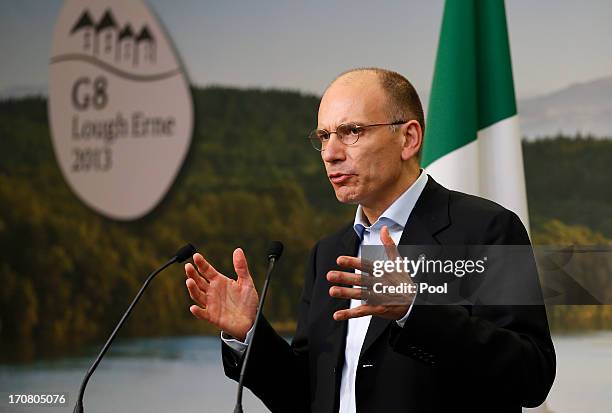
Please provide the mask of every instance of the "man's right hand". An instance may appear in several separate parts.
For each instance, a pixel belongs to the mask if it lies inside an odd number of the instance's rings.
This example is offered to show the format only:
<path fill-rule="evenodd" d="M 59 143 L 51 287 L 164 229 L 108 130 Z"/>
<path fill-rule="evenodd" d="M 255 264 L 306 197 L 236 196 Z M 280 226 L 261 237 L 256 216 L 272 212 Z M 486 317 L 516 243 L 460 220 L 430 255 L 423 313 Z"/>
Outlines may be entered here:
<path fill-rule="evenodd" d="M 207 320 L 226 333 L 243 342 L 255 319 L 258 302 L 258 295 L 253 282 L 243 250 L 239 248 L 233 252 L 233 263 L 237 276 L 237 280 L 231 279 L 219 272 L 198 253 L 192 256 L 197 269 L 190 263 L 185 264 L 185 271 L 187 277 L 186 283 L 190 296 L 197 305 L 192 305 L 189 310 L 196 318 Z"/>

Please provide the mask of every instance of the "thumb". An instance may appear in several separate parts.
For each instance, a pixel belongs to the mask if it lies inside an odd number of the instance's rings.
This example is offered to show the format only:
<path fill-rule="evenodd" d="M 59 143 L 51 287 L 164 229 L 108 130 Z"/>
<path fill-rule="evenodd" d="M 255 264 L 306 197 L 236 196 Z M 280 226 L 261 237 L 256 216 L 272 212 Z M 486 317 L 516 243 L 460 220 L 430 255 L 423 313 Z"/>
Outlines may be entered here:
<path fill-rule="evenodd" d="M 250 281 L 252 284 L 252 279 L 248 268 L 248 264 L 244 252 L 241 248 L 236 248 L 233 254 L 233 262 L 234 268 L 238 278 L 238 282 L 243 281 Z"/>
<path fill-rule="evenodd" d="M 387 226 L 386 225 L 382 227 L 380 233 L 380 239 L 383 245 L 388 258 L 393 260 L 400 256 L 397 248 L 390 234 Z"/>

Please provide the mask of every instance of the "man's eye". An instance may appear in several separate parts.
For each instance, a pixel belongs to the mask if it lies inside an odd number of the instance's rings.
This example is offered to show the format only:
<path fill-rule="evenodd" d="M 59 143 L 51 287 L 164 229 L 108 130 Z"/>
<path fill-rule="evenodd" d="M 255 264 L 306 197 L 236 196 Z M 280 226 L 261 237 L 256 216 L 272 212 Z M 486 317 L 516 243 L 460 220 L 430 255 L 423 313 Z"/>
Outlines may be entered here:
<path fill-rule="evenodd" d="M 321 140 L 328 140 L 330 135 L 329 134 L 328 132 L 324 131 L 317 131 L 317 137 Z"/>
<path fill-rule="evenodd" d="M 354 124 L 349 124 L 347 125 L 346 126 L 346 134 L 349 134 L 355 136 L 359 135 L 360 131 L 361 133 L 361 129 L 358 125 Z"/>
<path fill-rule="evenodd" d="M 338 132 L 344 136 L 352 135 L 354 136 L 358 136 L 361 131 L 361 129 L 358 125 L 352 124 L 348 124 L 346 125 L 342 125 L 338 128 Z"/>

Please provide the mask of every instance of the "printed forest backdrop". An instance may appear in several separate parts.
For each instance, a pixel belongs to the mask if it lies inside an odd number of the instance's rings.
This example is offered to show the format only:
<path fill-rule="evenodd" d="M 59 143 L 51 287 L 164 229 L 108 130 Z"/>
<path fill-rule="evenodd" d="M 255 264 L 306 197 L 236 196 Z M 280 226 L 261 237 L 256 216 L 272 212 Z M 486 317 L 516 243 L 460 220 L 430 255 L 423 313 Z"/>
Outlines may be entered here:
<path fill-rule="evenodd" d="M 40 97 L 0 101 L 0 315 L 0 352 L 2 361 L 30 360 L 85 348 L 106 338 L 148 273 L 172 255 L 185 241 L 190 241 L 224 273 L 231 274 L 231 252 L 238 246 L 244 247 L 258 286 L 263 282 L 264 254 L 269 240 L 282 239 L 287 248 L 272 284 L 266 310 L 279 329 L 291 335 L 306 255 L 316 240 L 352 219 L 354 207 L 338 204 L 327 180 L 318 153 L 312 150 L 305 137 L 316 122 L 318 97 L 291 92 L 210 87 L 193 89 L 196 123 L 190 153 L 171 191 L 157 208 L 145 218 L 132 222 L 117 222 L 103 218 L 83 205 L 67 186 L 55 161 L 48 128 L 46 99 Z M 559 136 L 523 143 L 532 238 L 535 244 L 610 244 L 612 239 L 612 173 L 612 139 Z M 121 333 L 122 337 L 217 333 L 210 325 L 194 319 L 188 311 L 190 301 L 186 292 L 182 267 L 177 265 L 155 279 Z M 550 323 L 554 331 L 612 328 L 612 306 L 556 306 L 548 308 Z"/>

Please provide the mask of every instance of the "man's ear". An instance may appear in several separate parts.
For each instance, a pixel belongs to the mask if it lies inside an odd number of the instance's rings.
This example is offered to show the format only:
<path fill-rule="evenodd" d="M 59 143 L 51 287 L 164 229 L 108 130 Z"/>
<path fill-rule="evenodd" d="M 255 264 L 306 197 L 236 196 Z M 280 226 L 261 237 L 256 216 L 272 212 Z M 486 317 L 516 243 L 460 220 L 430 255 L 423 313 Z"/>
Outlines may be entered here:
<path fill-rule="evenodd" d="M 421 126 L 417 120 L 411 120 L 401 126 L 401 130 L 404 143 L 401 154 L 401 158 L 405 161 L 413 157 L 417 156 L 420 149 L 423 141 L 422 130 Z"/>

